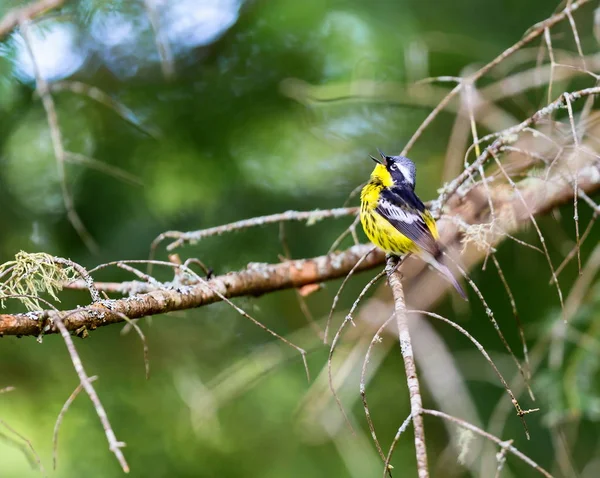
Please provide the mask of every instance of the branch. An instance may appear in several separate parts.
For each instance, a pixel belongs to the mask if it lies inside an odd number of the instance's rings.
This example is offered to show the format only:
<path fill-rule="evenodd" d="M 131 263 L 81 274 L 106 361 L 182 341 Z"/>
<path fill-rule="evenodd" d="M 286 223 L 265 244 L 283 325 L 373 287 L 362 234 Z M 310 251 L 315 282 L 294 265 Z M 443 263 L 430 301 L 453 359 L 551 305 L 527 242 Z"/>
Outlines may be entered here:
<path fill-rule="evenodd" d="M 132 319 L 174 311 L 194 308 L 220 301 L 219 294 L 227 298 L 246 296 L 259 296 L 266 293 L 344 277 L 348 272 L 373 246 L 366 244 L 352 247 L 345 251 L 309 259 L 291 261 L 275 264 L 251 263 L 245 270 L 216 277 L 208 281 L 212 289 L 207 288 L 205 284 L 158 289 L 133 297 L 117 300 L 105 300 L 80 309 L 60 313 L 68 330 L 74 331 L 82 327 L 92 330 L 98 327 L 123 321 L 122 314 Z M 57 333 L 58 329 L 53 319 L 56 315 L 55 311 L 48 310 L 39 312 L 11 315 L 6 314 L 0 315 L 0 335 L 38 335 L 42 333 Z M 359 271 L 371 269 L 383 263 L 384 257 L 381 252 L 372 252 L 357 269 Z M 102 284 L 98 284 L 95 289 L 102 290 Z"/>
<path fill-rule="evenodd" d="M 32 19 L 45 13 L 50 10 L 58 8 L 64 4 L 66 0 L 42 0 L 28 4 L 23 7 L 11 9 L 0 21 L 0 40 L 12 32 L 20 23 L 24 19 Z"/>
<path fill-rule="evenodd" d="M 387 263 L 386 270 L 390 287 L 392 291 L 394 299 L 396 320 L 398 325 L 399 341 L 404 362 L 409 392 L 412 422 L 413 421 L 415 446 L 418 474 L 419 478 L 429 478 L 425 440 L 425 434 L 422 413 L 423 409 L 419 382 L 412 348 L 412 344 L 408 326 L 404 294 L 400 274 L 397 270 L 397 260 L 394 258 L 389 258 Z"/>
<path fill-rule="evenodd" d="M 82 387 L 88 395 L 102 424 L 109 445 L 109 449 L 116 457 L 125 473 L 129 473 L 129 466 L 121 450 L 126 444 L 119 441 L 116 436 L 111 426 L 106 412 L 94 388 L 91 383 L 92 381 L 83 368 L 83 364 L 70 335 L 62 319 L 58 318 L 54 323 L 63 338 Z"/>
<path fill-rule="evenodd" d="M 152 242 L 151 249 L 151 257 L 153 256 L 157 246 L 165 239 L 177 239 L 166 247 L 169 252 L 187 243 L 194 244 L 207 237 L 216 236 L 243 229 L 290 221 L 306 221 L 309 226 L 320 220 L 330 218 L 336 218 L 355 215 L 359 212 L 357 207 L 343 207 L 334 209 L 307 211 L 295 211 L 291 210 L 286 212 L 237 221 L 232 223 L 192 232 L 168 231 L 161 234 Z"/>

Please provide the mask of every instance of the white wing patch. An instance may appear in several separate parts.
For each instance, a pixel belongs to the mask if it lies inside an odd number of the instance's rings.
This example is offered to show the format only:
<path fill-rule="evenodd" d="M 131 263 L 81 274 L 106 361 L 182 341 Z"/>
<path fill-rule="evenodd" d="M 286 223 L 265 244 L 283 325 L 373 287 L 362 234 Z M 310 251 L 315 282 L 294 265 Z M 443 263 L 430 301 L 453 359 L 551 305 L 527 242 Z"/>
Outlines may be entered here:
<path fill-rule="evenodd" d="M 399 221 L 407 224 L 411 224 L 415 222 L 423 222 L 422 217 L 418 214 L 405 210 L 393 204 L 386 200 L 380 200 L 379 205 L 385 212 L 389 218 L 389 219 Z"/>

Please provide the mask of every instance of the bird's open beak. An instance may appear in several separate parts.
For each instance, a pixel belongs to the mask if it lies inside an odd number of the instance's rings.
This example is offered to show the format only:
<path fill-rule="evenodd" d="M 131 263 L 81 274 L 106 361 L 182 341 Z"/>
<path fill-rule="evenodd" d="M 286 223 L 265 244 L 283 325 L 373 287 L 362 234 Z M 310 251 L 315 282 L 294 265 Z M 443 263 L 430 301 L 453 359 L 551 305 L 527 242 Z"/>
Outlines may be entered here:
<path fill-rule="evenodd" d="M 370 158 L 375 162 L 378 164 L 382 164 L 381 163 L 378 159 L 371 155 L 370 154 Z"/>
<path fill-rule="evenodd" d="M 383 165 L 387 165 L 387 160 L 388 158 L 378 147 L 377 150 L 383 160 L 384 161 L 376 161 L 379 163 Z"/>

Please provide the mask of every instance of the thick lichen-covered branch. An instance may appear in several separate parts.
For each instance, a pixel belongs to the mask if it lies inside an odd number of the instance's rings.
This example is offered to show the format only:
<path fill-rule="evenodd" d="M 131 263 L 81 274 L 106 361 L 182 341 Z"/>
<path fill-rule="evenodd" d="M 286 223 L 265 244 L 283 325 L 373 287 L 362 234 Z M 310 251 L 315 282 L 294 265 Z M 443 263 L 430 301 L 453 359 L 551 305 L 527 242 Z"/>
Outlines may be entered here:
<path fill-rule="evenodd" d="M 345 251 L 309 259 L 289 261 L 275 264 L 252 263 L 244 270 L 216 277 L 204 284 L 160 288 L 155 286 L 155 290 L 118 300 L 105 300 L 77 310 L 63 312 L 65 325 L 69 330 L 74 331 L 84 327 L 91 330 L 101 326 L 123 321 L 123 314 L 131 319 L 174 311 L 194 308 L 220 301 L 219 295 L 229 298 L 244 296 L 256 296 L 279 290 L 296 288 L 306 285 L 343 277 L 372 246 L 368 245 L 357 245 Z M 55 312 L 49 310 L 36 313 L 9 315 L 0 315 L 0 335 L 38 335 L 44 333 L 56 333 L 58 330 L 52 320 Z M 372 253 L 359 265 L 359 270 L 371 269 L 383 262 L 383 254 Z M 101 290 L 101 284 L 95 287 Z"/>

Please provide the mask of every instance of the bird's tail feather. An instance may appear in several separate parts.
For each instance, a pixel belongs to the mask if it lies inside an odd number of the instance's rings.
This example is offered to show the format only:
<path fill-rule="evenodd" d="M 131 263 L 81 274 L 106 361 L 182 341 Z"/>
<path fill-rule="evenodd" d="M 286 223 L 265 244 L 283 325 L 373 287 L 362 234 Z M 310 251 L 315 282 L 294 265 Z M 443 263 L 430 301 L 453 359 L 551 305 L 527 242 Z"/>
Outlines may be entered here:
<path fill-rule="evenodd" d="M 445 276 L 447 280 L 451 283 L 460 295 L 464 300 L 469 301 L 466 294 L 448 267 L 433 257 L 432 260 L 428 261 L 429 263 L 443 275 Z"/>

